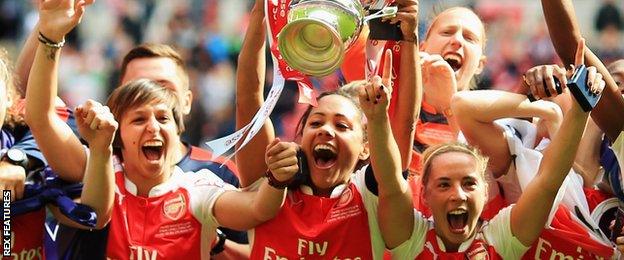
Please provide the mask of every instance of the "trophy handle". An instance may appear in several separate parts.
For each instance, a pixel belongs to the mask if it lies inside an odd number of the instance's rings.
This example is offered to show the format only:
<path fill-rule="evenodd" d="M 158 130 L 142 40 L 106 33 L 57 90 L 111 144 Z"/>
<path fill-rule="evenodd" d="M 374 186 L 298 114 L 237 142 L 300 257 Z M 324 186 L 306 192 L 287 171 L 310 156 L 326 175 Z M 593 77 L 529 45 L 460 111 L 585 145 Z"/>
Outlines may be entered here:
<path fill-rule="evenodd" d="M 365 23 L 373 19 L 389 17 L 395 17 L 398 11 L 398 7 L 394 6 L 387 6 L 380 10 L 363 18 L 363 22 Z"/>

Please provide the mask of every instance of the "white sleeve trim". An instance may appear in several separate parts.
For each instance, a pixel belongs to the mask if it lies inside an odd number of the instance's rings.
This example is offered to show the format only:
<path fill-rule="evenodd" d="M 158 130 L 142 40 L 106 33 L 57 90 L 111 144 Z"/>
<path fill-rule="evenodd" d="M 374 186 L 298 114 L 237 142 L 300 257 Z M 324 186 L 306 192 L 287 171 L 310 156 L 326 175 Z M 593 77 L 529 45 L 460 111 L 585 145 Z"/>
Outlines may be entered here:
<path fill-rule="evenodd" d="M 511 228 L 511 210 L 514 205 L 509 206 L 500 210 L 498 214 L 485 225 L 482 230 L 485 239 L 490 245 L 494 247 L 497 253 L 504 259 L 520 259 L 529 248 L 529 247 L 522 244 L 513 234 Z"/>

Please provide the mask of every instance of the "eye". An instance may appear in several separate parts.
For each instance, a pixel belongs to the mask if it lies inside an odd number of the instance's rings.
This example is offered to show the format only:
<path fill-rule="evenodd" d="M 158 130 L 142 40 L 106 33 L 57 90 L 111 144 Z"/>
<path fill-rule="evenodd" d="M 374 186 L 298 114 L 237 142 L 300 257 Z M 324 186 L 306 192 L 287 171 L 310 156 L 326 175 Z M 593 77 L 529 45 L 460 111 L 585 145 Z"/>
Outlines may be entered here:
<path fill-rule="evenodd" d="M 465 181 L 463 185 L 467 188 L 467 189 L 472 190 L 476 189 L 478 184 L 475 180 L 468 180 L 466 181 Z"/>
<path fill-rule="evenodd" d="M 166 123 L 170 121 L 170 117 L 168 116 L 161 116 L 156 119 L 161 123 Z"/>
<path fill-rule="evenodd" d="M 319 121 L 310 121 L 308 125 L 314 128 L 321 126 L 323 124 Z"/>
<path fill-rule="evenodd" d="M 446 189 L 450 187 L 450 184 L 447 182 L 442 182 L 438 183 L 437 187 L 441 189 Z"/>
<path fill-rule="evenodd" d="M 349 125 L 345 123 L 337 123 L 336 126 L 336 128 L 341 130 L 345 130 L 349 129 Z"/>
<path fill-rule="evenodd" d="M 466 40 L 472 43 L 476 43 L 477 39 L 476 36 L 475 36 L 471 34 L 465 34 L 464 37 Z"/>
<path fill-rule="evenodd" d="M 143 117 L 135 117 L 133 118 L 132 118 L 130 122 L 133 124 L 140 124 L 144 122 L 145 120 L 145 118 Z"/>

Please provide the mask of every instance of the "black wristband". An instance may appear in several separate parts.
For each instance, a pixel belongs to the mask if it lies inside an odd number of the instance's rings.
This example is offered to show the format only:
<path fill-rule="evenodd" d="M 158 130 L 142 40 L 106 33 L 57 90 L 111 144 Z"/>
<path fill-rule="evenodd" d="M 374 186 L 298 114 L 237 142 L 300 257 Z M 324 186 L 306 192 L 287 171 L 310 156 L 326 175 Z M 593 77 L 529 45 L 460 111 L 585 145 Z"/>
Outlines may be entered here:
<path fill-rule="evenodd" d="M 265 174 L 268 180 L 268 184 L 273 187 L 277 189 L 284 189 L 292 182 L 293 178 L 291 178 L 288 180 L 284 181 L 280 181 L 275 178 L 270 170 L 267 170 Z"/>
<path fill-rule="evenodd" d="M 218 240 L 217 242 L 212 248 L 210 252 L 210 255 L 213 256 L 218 254 L 224 251 L 225 247 L 224 246 L 226 239 L 227 241 L 227 236 L 222 232 L 218 229 L 216 231 Z"/>

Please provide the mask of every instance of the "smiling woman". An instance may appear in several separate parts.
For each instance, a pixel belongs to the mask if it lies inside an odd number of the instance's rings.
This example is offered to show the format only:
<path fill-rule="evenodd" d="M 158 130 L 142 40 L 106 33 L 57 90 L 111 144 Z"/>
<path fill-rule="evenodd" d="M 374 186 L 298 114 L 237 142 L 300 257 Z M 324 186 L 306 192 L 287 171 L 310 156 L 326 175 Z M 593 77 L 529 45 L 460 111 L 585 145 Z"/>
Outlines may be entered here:
<path fill-rule="evenodd" d="M 382 77 L 376 76 L 366 80 L 355 81 L 334 91 L 326 92 L 318 96 L 318 106 L 308 106 L 298 125 L 296 143 L 281 142 L 276 137 L 269 119 L 248 144 L 235 154 L 242 184 L 253 191 L 266 175 L 270 180 L 273 169 L 270 163 L 281 162 L 280 155 L 274 160 L 262 161 L 261 151 L 275 143 L 293 145 L 299 148 L 298 157 L 301 170 L 293 180 L 279 184 L 288 186 L 288 198 L 275 218 L 256 227 L 249 237 L 252 244 L 251 259 L 283 258 L 294 259 L 306 258 L 319 259 L 382 259 L 385 250 L 397 251 L 406 246 L 411 233 L 400 231 L 407 230 L 411 232 L 414 214 L 410 199 L 411 195 L 401 170 L 409 164 L 407 156 L 402 158 L 399 149 L 410 152 L 413 123 L 420 100 L 420 85 L 418 69 L 417 43 L 403 40 L 400 44 L 401 58 L 399 97 L 395 102 L 401 108 L 393 113 L 388 112 L 391 91 L 392 57 L 390 51 L 386 51 Z M 252 12 L 250 24 L 240 53 L 237 71 L 237 127 L 241 128 L 248 123 L 262 104 L 265 69 L 264 47 L 263 7 L 264 1 L 258 0 Z M 407 35 L 415 32 L 417 7 L 416 1 L 397 1 L 399 8 L 397 19 L 401 21 L 401 29 Z M 395 117 L 399 123 L 390 127 L 390 117 Z"/>
<path fill-rule="evenodd" d="M 95 209 L 98 219 L 96 228 L 109 227 L 106 257 L 113 259 L 137 259 L 144 255 L 154 259 L 210 259 L 211 244 L 216 244 L 216 229 L 219 225 L 239 230 L 249 229 L 273 217 L 281 206 L 285 196 L 285 190 L 271 186 L 267 181 L 260 182 L 257 192 L 241 192 L 226 183 L 209 170 L 201 170 L 192 174 L 185 174 L 175 164 L 176 150 L 175 141 L 183 130 L 182 114 L 184 106 L 173 90 L 154 81 L 144 80 L 131 81 L 116 89 L 109 98 L 109 108 L 91 100 L 75 109 L 76 122 L 81 136 L 88 144 L 89 149 L 85 149 L 66 123 L 55 114 L 54 101 L 57 96 L 59 59 L 62 43 L 49 43 L 53 40 L 60 40 L 79 22 L 85 6 L 74 6 L 74 0 L 52 0 L 42 2 L 40 12 L 40 34 L 43 41 L 38 45 L 28 83 L 26 111 L 34 136 L 40 144 L 42 152 L 53 166 L 67 164 L 66 158 L 84 168 L 83 189 L 81 196 L 82 203 Z M 290 179 L 297 170 L 296 165 L 274 165 L 273 181 L 279 182 Z M 59 146 L 63 149 L 63 157 L 50 156 L 59 153 Z M 66 169 L 52 168 L 60 173 Z"/>

